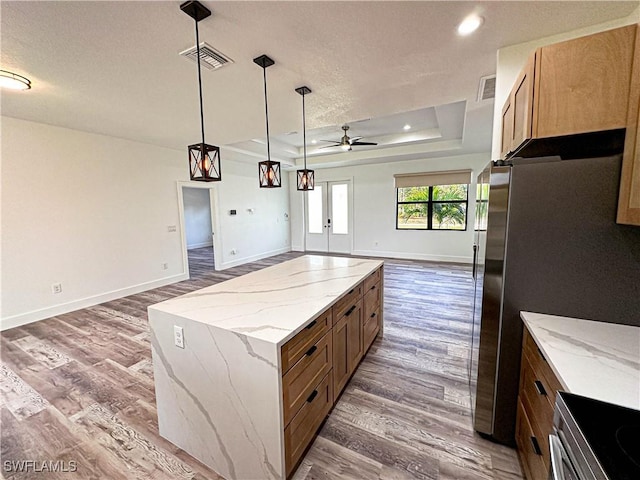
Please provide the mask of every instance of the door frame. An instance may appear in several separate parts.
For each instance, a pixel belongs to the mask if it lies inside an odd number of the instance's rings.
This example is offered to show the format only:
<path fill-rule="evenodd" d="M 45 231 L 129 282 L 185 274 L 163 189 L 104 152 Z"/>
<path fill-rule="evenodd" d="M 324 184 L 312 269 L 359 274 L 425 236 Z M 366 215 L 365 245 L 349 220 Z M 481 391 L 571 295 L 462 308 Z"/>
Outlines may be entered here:
<path fill-rule="evenodd" d="M 219 193 L 216 184 L 185 181 L 176 181 L 177 192 L 180 234 L 182 255 L 185 274 L 190 277 L 186 236 L 185 225 L 184 204 L 183 187 L 192 188 L 205 189 L 209 191 L 209 201 L 210 207 L 213 238 L 214 264 L 214 271 L 221 270 L 220 260 L 220 255 L 216 255 L 216 252 L 221 252 L 222 248 L 221 239 L 219 234 L 220 230 L 219 215 L 218 209 L 219 201 Z"/>
<path fill-rule="evenodd" d="M 349 177 L 334 179 L 324 179 L 320 181 L 316 181 L 316 184 L 321 183 L 326 183 L 327 185 L 330 183 L 348 183 L 348 195 L 349 209 L 348 213 L 349 217 L 348 222 L 348 226 L 350 233 L 349 250 L 348 255 L 351 255 L 354 249 L 355 239 L 354 221 L 355 217 L 354 198 L 354 176 Z M 306 193 L 303 200 L 303 241 L 304 251 L 308 253 L 307 244 L 308 220 L 308 201 Z M 327 190 L 327 204 L 330 200 L 329 193 Z M 327 253 L 336 253 L 328 251 Z"/>

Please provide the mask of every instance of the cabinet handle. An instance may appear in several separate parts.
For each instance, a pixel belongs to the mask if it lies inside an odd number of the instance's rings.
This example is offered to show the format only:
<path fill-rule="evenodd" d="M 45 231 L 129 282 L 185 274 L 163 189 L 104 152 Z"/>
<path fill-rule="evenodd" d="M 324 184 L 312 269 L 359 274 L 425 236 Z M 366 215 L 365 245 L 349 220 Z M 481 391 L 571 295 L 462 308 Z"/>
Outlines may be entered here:
<path fill-rule="evenodd" d="M 536 437 L 535 436 L 531 436 L 530 438 L 531 442 L 534 452 L 538 455 L 542 455 L 542 452 Z"/>
<path fill-rule="evenodd" d="M 305 354 L 306 356 L 310 356 L 317 350 L 317 346 L 315 345 L 314 344 Z"/>
<path fill-rule="evenodd" d="M 356 308 L 356 305 L 353 305 L 345 314 L 345 316 L 349 316 Z"/>
<path fill-rule="evenodd" d="M 374 290 L 376 287 L 376 285 L 373 285 L 370 290 Z"/>
<path fill-rule="evenodd" d="M 314 390 L 307 399 L 306 401 L 309 403 L 311 403 L 314 399 L 317 396 L 318 392 L 317 390 Z"/>
<path fill-rule="evenodd" d="M 351 289 L 348 293 L 348 295 L 352 294 L 353 293 L 355 289 Z"/>
<path fill-rule="evenodd" d="M 371 314 L 370 317 L 371 318 L 375 317 L 376 313 L 375 312 Z"/>
<path fill-rule="evenodd" d="M 546 396 L 547 394 L 546 390 L 543 385 L 539 380 L 535 380 L 534 383 L 534 385 L 538 393 L 538 394 Z"/>
<path fill-rule="evenodd" d="M 305 328 L 307 329 L 311 329 L 315 324 L 316 326 L 317 321 L 315 320 L 314 320 L 308 324 Z"/>

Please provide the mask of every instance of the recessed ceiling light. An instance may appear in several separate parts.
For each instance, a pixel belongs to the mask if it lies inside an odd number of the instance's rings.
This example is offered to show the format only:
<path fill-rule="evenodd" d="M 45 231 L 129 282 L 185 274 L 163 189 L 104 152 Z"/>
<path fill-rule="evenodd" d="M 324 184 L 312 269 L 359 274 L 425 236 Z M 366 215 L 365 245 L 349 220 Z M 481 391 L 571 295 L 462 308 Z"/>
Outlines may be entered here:
<path fill-rule="evenodd" d="M 477 15 L 473 14 L 464 19 L 458 26 L 458 34 L 464 36 L 471 34 L 475 31 L 481 26 L 483 22 L 483 18 Z"/>
<path fill-rule="evenodd" d="M 411 125 L 407 124 L 405 124 L 403 128 L 406 132 L 407 131 L 411 129 Z"/>
<path fill-rule="evenodd" d="M 31 84 L 30 80 L 24 77 L 8 71 L 0 70 L 0 87 L 12 89 L 17 90 L 26 90 L 31 88 Z"/>
<path fill-rule="evenodd" d="M 312 145 L 313 144 L 317 144 L 317 140 L 316 139 L 312 139 L 314 140 L 311 140 Z"/>

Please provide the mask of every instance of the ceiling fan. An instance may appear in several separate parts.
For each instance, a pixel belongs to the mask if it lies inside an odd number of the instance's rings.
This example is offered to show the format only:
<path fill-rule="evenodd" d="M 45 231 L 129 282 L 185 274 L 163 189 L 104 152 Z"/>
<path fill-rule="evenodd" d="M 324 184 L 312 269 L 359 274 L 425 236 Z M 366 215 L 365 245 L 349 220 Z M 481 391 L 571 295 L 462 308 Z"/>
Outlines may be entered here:
<path fill-rule="evenodd" d="M 347 133 L 349 129 L 348 125 L 341 126 L 344 134 L 340 141 L 321 140 L 325 142 L 330 142 L 334 144 L 319 148 L 331 148 L 339 146 L 345 151 L 351 151 L 353 146 L 373 145 L 377 145 L 377 143 L 369 142 L 361 142 L 360 139 L 364 137 L 361 136 L 350 138 Z"/>

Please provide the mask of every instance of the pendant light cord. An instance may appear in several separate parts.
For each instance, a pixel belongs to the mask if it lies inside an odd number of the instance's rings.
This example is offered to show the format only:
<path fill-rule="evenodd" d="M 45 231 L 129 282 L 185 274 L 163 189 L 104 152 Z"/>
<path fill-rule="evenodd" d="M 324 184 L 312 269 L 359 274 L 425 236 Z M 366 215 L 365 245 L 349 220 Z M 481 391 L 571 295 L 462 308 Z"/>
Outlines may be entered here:
<path fill-rule="evenodd" d="M 200 54 L 199 39 L 198 22 L 196 19 L 195 24 L 197 54 L 198 79 L 199 89 L 200 115 L 201 126 L 202 142 L 205 145 L 204 121 L 203 112 L 203 103 L 202 86 L 201 75 Z"/>
<path fill-rule="evenodd" d="M 270 154 L 269 127 L 268 107 L 267 94 L 267 90 L 266 71 L 266 67 L 263 66 L 264 93 L 265 101 L 265 107 L 266 125 L 267 147 L 268 156 L 267 160 L 270 162 L 271 161 Z"/>
<path fill-rule="evenodd" d="M 305 96 L 303 92 L 302 96 L 303 116 L 303 141 L 304 161 L 304 165 L 305 175 L 307 175 L 307 166 L 306 161 L 307 157 L 306 138 L 306 122 L 305 117 L 306 119 L 305 108 Z"/>

